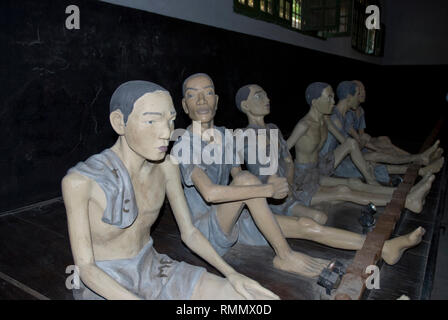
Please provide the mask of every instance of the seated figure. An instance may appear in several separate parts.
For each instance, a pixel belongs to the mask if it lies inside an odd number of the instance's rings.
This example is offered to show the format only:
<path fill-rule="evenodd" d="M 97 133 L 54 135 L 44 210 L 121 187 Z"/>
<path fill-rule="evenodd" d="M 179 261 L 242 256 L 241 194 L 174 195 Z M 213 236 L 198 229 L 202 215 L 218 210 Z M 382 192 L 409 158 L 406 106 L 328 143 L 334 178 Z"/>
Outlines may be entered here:
<path fill-rule="evenodd" d="M 352 125 L 364 127 L 365 123 L 363 113 L 360 114 L 360 118 L 354 118 L 354 113 L 350 111 L 359 105 L 360 89 L 354 81 L 343 81 L 338 85 L 337 92 L 339 100 L 338 104 L 334 108 L 330 120 L 332 124 L 337 130 L 338 134 L 334 135 L 330 132 L 325 143 L 320 152 L 321 155 L 331 152 L 341 143 L 344 143 L 346 139 L 350 137 L 350 132 L 353 131 Z M 364 158 L 373 166 L 376 179 L 386 184 L 389 184 L 389 174 L 404 174 L 409 165 L 391 165 L 375 163 L 372 159 L 381 160 L 381 162 L 393 161 L 393 163 L 409 163 L 413 161 L 425 162 L 425 159 L 433 159 L 432 163 L 425 167 L 420 169 L 419 173 L 423 176 L 429 173 L 436 173 L 441 169 L 444 159 L 440 157 L 442 150 L 437 148 L 438 141 L 433 146 L 423 153 L 416 155 L 397 155 L 398 152 L 387 154 L 380 152 L 373 152 L 367 148 L 362 149 Z M 334 172 L 336 176 L 348 178 L 362 178 L 362 175 L 352 161 L 350 157 L 346 157 L 337 167 Z M 361 148 L 366 136 L 362 136 L 365 138 L 357 140 Z M 379 139 L 385 141 L 388 139 Z"/>
<path fill-rule="evenodd" d="M 242 171 L 238 162 L 234 157 L 233 140 L 221 137 L 226 128 L 214 126 L 214 121 L 218 100 L 212 79 L 208 75 L 199 73 L 189 77 L 184 81 L 182 105 L 184 110 L 193 122 L 175 144 L 171 153 L 172 157 L 178 159 L 187 202 L 191 212 L 193 224 L 207 237 L 219 254 L 224 255 L 236 242 L 248 245 L 271 245 L 276 255 L 273 262 L 275 268 L 309 277 L 317 277 L 330 261 L 314 258 L 292 250 L 285 238 L 307 239 L 338 248 L 353 250 L 359 250 L 364 242 L 365 236 L 343 230 L 323 226 L 308 217 L 295 217 L 273 214 L 268 205 L 266 198 L 284 199 L 289 190 L 286 178 L 273 174 L 267 178 L 266 183 L 262 183 L 259 178 L 247 171 Z M 419 243 L 425 231 L 422 227 L 409 234 L 387 241 L 384 247 L 382 256 L 387 263 L 396 263 L 400 258 L 404 250 Z M 226 158 L 229 151 L 232 157 Z M 195 156 L 200 156 L 194 161 Z M 230 183 L 230 175 L 233 179 Z M 207 152 L 212 159 L 208 158 Z"/>
<path fill-rule="evenodd" d="M 248 124 L 245 131 L 245 135 L 250 139 L 251 129 L 257 133 L 254 136 L 255 151 L 262 147 L 266 148 L 263 152 L 271 158 L 276 153 L 278 157 L 276 175 L 287 179 L 289 190 L 288 196 L 283 199 L 268 199 L 269 206 L 273 213 L 283 215 L 301 217 L 308 217 L 321 224 L 325 224 L 327 218 L 326 214 L 318 210 L 307 207 L 301 199 L 301 193 L 297 192 L 294 187 L 294 162 L 281 132 L 274 123 L 264 123 L 264 117 L 270 114 L 270 101 L 265 91 L 259 86 L 254 84 L 244 86 L 239 89 L 235 97 L 236 107 L 247 116 Z M 244 151 L 240 158 L 243 158 L 248 171 L 258 177 L 262 183 L 267 183 L 269 175 L 261 174 L 261 168 L 266 168 L 270 166 L 272 162 L 262 163 L 260 157 L 254 157 L 256 161 L 249 161 L 249 154 L 251 151 L 248 143 L 244 143 Z M 278 142 L 276 150 L 270 150 L 270 135 L 267 133 L 276 129 Z M 259 143 L 258 135 L 262 133 L 266 135 L 265 146 Z"/>
<path fill-rule="evenodd" d="M 443 149 L 438 147 L 439 142 L 436 142 L 431 148 L 420 154 L 413 155 L 406 151 L 396 146 L 395 147 L 388 136 L 372 137 L 365 132 L 366 127 L 365 114 L 364 110 L 361 105 L 366 99 L 366 92 L 363 83 L 355 79 L 354 82 L 357 87 L 358 93 L 354 102 L 346 112 L 345 116 L 341 125 L 346 135 L 354 138 L 366 152 L 365 158 L 371 161 L 387 163 L 387 171 L 392 174 L 402 174 L 406 172 L 408 166 L 396 165 L 391 164 L 403 164 L 411 162 L 417 162 L 426 165 L 419 170 L 419 173 L 422 177 L 428 173 L 438 173 L 444 164 Z"/>
<path fill-rule="evenodd" d="M 336 92 L 338 97 L 338 103 L 333 109 L 332 115 L 330 117 L 331 124 L 337 129 L 336 137 L 330 131 L 326 141 L 320 152 L 320 156 L 325 156 L 327 153 L 332 152 L 342 143 L 344 143 L 349 136 L 344 126 L 345 116 L 348 110 L 357 103 L 358 90 L 355 83 L 351 81 L 344 81 L 339 84 Z M 361 173 L 353 162 L 350 156 L 346 156 L 339 165 L 335 168 L 334 173 L 335 176 L 347 178 L 361 178 L 363 177 Z M 373 165 L 373 170 L 376 180 L 388 185 L 390 178 L 386 166 L 382 165 Z"/>
<path fill-rule="evenodd" d="M 351 179 L 331 177 L 335 169 L 347 155 L 347 145 L 352 145 L 352 150 L 356 150 L 356 156 L 362 157 L 358 143 L 352 138 L 345 139 L 344 143 L 322 156 L 320 152 L 327 139 L 329 128 L 335 136 L 340 135 L 332 123 L 325 118 L 333 113 L 334 101 L 334 93 L 332 87 L 325 83 L 318 82 L 310 84 L 306 90 L 306 101 L 310 106 L 310 110 L 297 124 L 287 142 L 289 148 L 295 147 L 296 156 L 295 163 L 295 183 L 298 189 L 306 198 L 306 205 L 313 205 L 321 202 L 342 201 L 348 201 L 364 205 L 371 202 L 378 206 L 384 206 L 390 201 L 395 188 L 362 183 L 359 179 Z M 419 183 L 412 188 L 406 199 L 405 207 L 416 214 L 422 211 L 425 198 L 430 189 L 435 176 L 428 173 Z"/>
<path fill-rule="evenodd" d="M 250 299 L 255 298 L 274 299 L 278 297 L 252 280 L 238 273 L 223 260 L 199 231 L 193 226 L 181 185 L 178 167 L 165 156 L 176 114 L 169 92 L 156 84 L 145 81 L 129 81 L 118 87 L 112 96 L 110 103 L 110 123 L 119 137 L 114 145 L 70 169 L 62 181 L 63 199 L 66 207 L 70 240 L 74 261 L 80 271 L 81 287 L 73 291 L 76 299 Z M 154 249 L 150 229 L 158 216 L 166 194 L 180 230 L 182 239 L 185 244 L 227 277 L 222 278 L 209 273 L 203 268 L 176 261 Z"/>

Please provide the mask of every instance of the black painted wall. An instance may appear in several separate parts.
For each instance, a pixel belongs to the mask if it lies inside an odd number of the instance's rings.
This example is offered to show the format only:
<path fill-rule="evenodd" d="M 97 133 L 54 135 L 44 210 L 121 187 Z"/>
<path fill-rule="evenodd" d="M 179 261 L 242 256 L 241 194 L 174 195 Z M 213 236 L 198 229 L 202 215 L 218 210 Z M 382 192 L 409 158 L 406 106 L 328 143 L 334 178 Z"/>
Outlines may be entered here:
<path fill-rule="evenodd" d="M 2 177 L 0 188 L 0 212 L 51 198 L 60 195 L 60 180 L 68 169 L 79 161 L 112 145 L 116 138 L 108 122 L 108 107 L 110 96 L 118 85 L 128 80 L 143 79 L 156 82 L 171 91 L 179 116 L 175 127 L 186 127 L 188 120 L 181 110 L 181 85 L 184 78 L 195 72 L 207 72 L 214 80 L 220 103 L 215 124 L 235 128 L 246 126 L 246 118 L 234 108 L 234 95 L 239 87 L 248 83 L 258 83 L 267 91 L 271 99 L 272 113 L 268 120 L 279 125 L 285 136 L 289 135 L 295 124 L 307 111 L 304 96 L 305 86 L 314 81 L 324 81 L 336 86 L 340 80 L 361 79 L 367 86 L 368 101 L 365 106 L 368 117 L 369 133 L 387 135 L 415 150 L 447 107 L 445 100 L 446 84 L 435 78 L 447 75 L 448 66 L 418 67 L 382 67 L 249 36 L 94 1 L 3 0 L 0 5 L 0 105 L 0 133 L 2 140 L 0 147 L 0 173 Z M 65 8 L 70 4 L 79 5 L 81 12 L 81 30 L 65 30 Z"/>

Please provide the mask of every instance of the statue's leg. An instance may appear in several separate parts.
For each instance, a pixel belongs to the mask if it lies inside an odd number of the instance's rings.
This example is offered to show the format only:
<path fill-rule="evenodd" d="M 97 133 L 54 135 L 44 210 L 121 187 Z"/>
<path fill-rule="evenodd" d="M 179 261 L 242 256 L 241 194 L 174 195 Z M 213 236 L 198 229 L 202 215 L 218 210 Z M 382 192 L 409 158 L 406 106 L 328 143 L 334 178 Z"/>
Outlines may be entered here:
<path fill-rule="evenodd" d="M 379 185 L 374 175 L 373 170 L 367 163 L 363 156 L 358 143 L 353 138 L 348 138 L 344 143 L 340 145 L 334 150 L 335 160 L 335 169 L 349 153 L 353 162 L 359 170 L 369 184 Z"/>
<path fill-rule="evenodd" d="M 418 172 L 420 176 L 424 176 L 428 174 L 434 174 L 439 172 L 442 168 L 444 164 L 444 157 L 441 157 L 436 160 L 432 162 L 428 165 L 419 169 L 419 172 Z M 405 174 L 409 166 L 405 165 L 387 165 L 387 171 L 391 174 Z"/>
<path fill-rule="evenodd" d="M 304 206 L 296 202 L 290 209 L 291 215 L 294 217 L 304 217 L 313 219 L 315 221 L 320 224 L 324 225 L 328 219 L 327 215 L 323 212 L 319 210 Z"/>
<path fill-rule="evenodd" d="M 311 204 L 312 206 L 321 202 L 335 202 L 346 201 L 364 205 L 372 203 L 378 206 L 385 206 L 391 199 L 392 195 L 360 191 L 353 190 L 345 185 L 340 185 L 332 187 L 321 186 L 312 199 Z M 422 178 L 420 182 L 412 188 L 406 199 L 405 207 L 415 213 L 419 213 L 422 211 L 426 196 L 430 189 L 435 178 L 434 175 L 427 174 L 426 176 Z M 394 190 L 396 189 L 392 188 L 390 189 Z"/>
<path fill-rule="evenodd" d="M 282 270 L 295 273 L 309 277 L 317 277 L 327 265 L 329 261 L 310 257 L 292 250 L 286 240 L 276 220 L 269 207 L 265 198 L 256 198 L 244 201 L 255 223 L 263 235 L 273 248 L 276 254 L 274 261 L 274 266 Z M 241 202 L 225 203 L 217 206 L 217 214 L 218 220 L 223 231 L 228 232 L 235 224 L 241 211 Z M 252 185 L 261 184 L 260 180 L 253 175 L 247 172 L 241 172 L 233 179 L 232 184 L 239 185 Z M 294 217 L 286 217 L 293 221 Z"/>
<path fill-rule="evenodd" d="M 443 149 L 438 148 L 439 142 L 438 140 L 436 143 L 421 154 L 409 155 L 394 155 L 386 154 L 379 152 L 368 152 L 364 154 L 364 158 L 369 161 L 391 164 L 404 164 L 414 162 L 420 163 L 424 165 L 427 165 L 441 157 L 443 153 Z"/>
<path fill-rule="evenodd" d="M 297 218 L 293 224 L 286 216 L 275 216 L 286 238 L 295 238 L 309 240 L 335 248 L 350 250 L 360 250 L 364 243 L 366 237 L 367 236 L 344 230 L 320 225 L 311 219 L 305 218 Z M 426 230 L 420 227 L 413 232 L 385 242 L 383 249 L 382 255 L 385 261 L 389 264 L 395 264 L 401 258 L 402 254 L 405 250 L 418 244 Z"/>
<path fill-rule="evenodd" d="M 410 163 L 416 161 L 417 161 L 421 158 L 417 155 L 397 155 L 388 154 L 380 152 L 366 152 L 365 151 L 364 156 L 367 161 L 380 162 L 380 163 L 393 164 L 405 164 Z"/>
<path fill-rule="evenodd" d="M 381 136 L 379 137 L 371 138 L 369 142 L 379 149 L 377 150 L 381 150 L 385 153 L 403 155 L 410 155 L 410 153 L 398 147 L 393 144 L 389 137 L 385 136 Z"/>
<path fill-rule="evenodd" d="M 360 180 L 355 178 L 339 178 L 323 176 L 320 179 L 320 185 L 329 187 L 333 187 L 339 185 L 344 185 L 355 191 L 359 191 L 371 193 L 383 194 L 388 195 L 392 195 L 395 189 L 390 187 L 373 185 L 368 184 L 364 183 Z"/>

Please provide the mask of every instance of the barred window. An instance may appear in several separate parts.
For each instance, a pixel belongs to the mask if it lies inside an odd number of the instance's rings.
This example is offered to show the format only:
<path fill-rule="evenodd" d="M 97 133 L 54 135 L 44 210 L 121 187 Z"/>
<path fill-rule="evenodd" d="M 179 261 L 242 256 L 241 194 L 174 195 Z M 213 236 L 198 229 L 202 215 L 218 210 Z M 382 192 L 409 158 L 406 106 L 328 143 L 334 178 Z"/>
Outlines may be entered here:
<path fill-rule="evenodd" d="M 238 13 L 258 19 L 277 24 L 283 27 L 309 35 L 325 39 L 329 37 L 346 36 L 352 36 L 352 46 L 358 50 L 368 54 L 378 54 L 383 51 L 382 44 L 384 41 L 384 27 L 380 30 L 367 30 L 364 23 L 366 18 L 365 9 L 369 4 L 377 4 L 380 0 L 234 0 L 234 11 Z"/>

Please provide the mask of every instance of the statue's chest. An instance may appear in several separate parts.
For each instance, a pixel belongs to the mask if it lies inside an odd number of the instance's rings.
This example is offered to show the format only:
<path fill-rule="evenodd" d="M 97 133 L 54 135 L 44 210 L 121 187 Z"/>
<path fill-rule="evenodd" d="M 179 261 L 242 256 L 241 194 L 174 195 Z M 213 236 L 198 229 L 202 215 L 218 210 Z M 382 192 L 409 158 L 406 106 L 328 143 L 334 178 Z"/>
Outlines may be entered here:
<path fill-rule="evenodd" d="M 309 137 L 313 142 L 316 146 L 322 146 L 323 144 L 326 140 L 328 135 L 328 131 L 327 127 L 325 123 L 320 124 L 316 123 L 312 123 L 310 126 L 309 133 Z"/>
<path fill-rule="evenodd" d="M 165 196 L 165 187 L 166 187 L 164 178 L 161 172 L 156 172 L 150 175 L 150 179 L 145 179 L 144 181 L 141 179 L 136 179 L 133 183 L 137 205 L 140 213 L 149 213 L 158 212 L 163 204 Z"/>

